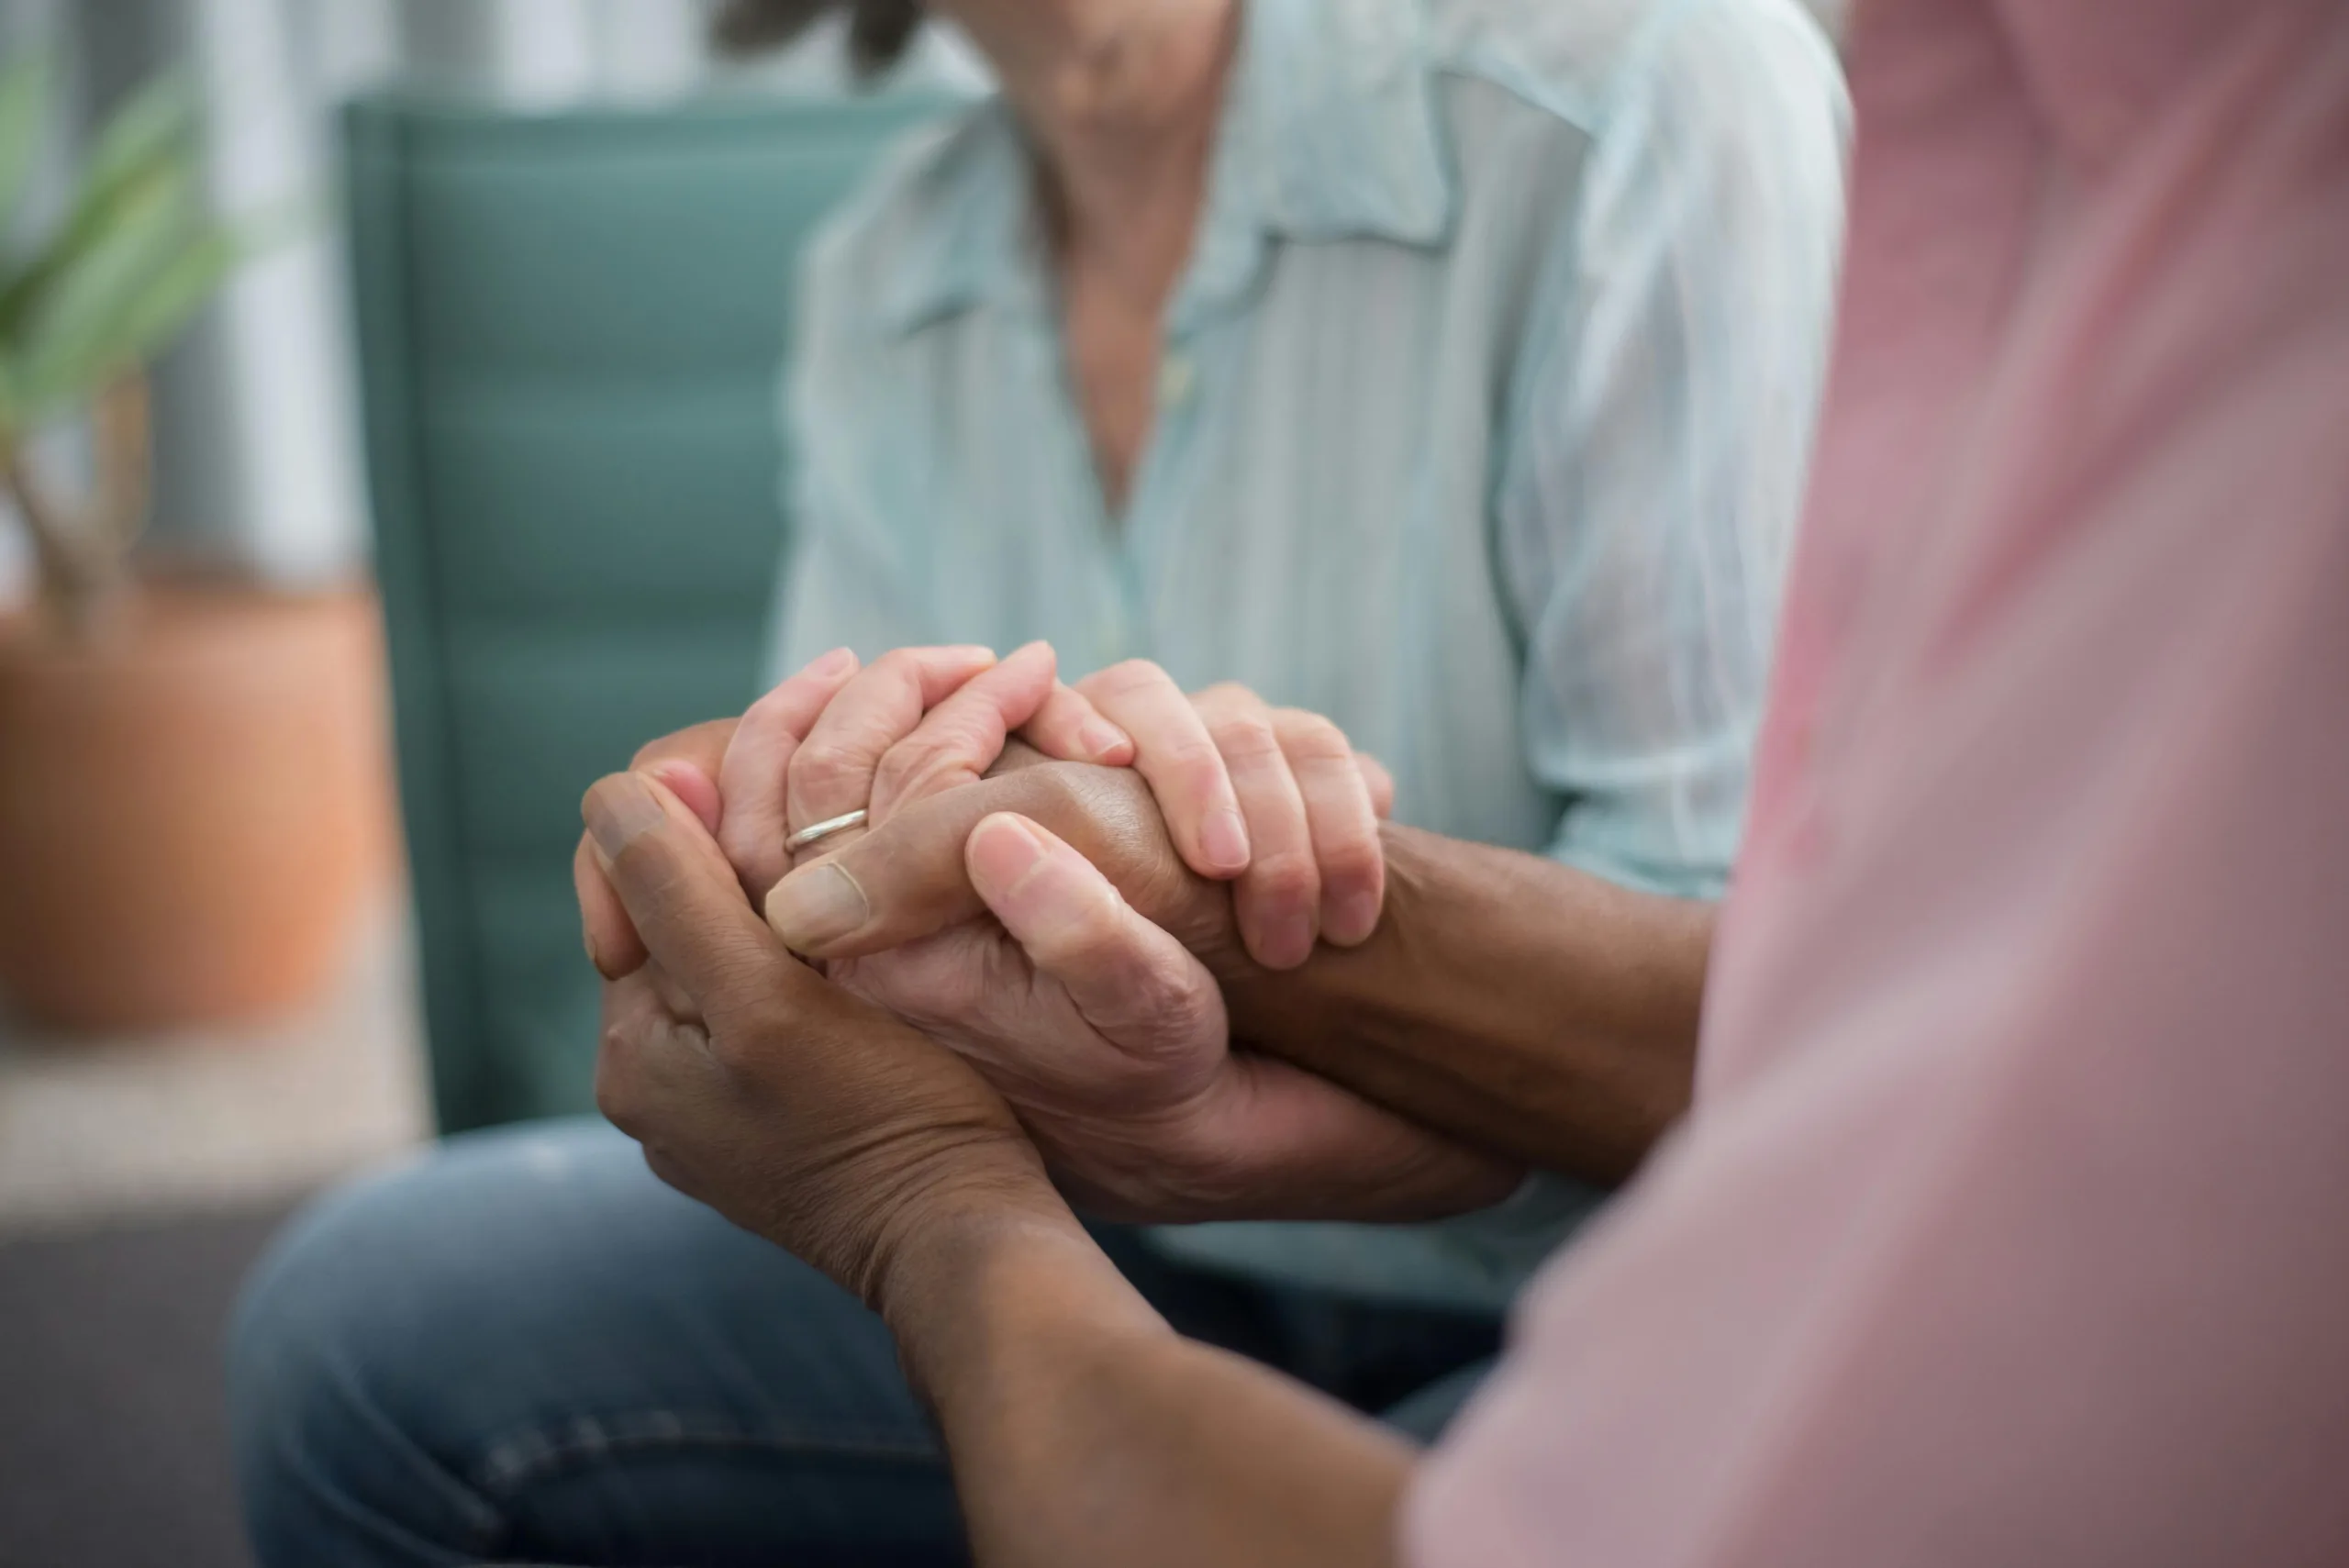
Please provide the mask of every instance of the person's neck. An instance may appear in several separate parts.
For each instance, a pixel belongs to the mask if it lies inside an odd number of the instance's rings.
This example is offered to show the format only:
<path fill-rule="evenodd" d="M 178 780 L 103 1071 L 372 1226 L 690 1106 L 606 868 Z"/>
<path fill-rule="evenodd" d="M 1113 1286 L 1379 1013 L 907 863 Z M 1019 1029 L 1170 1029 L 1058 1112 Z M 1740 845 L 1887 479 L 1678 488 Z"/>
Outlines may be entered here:
<path fill-rule="evenodd" d="M 1240 0 L 941 0 L 937 8 L 959 23 L 988 60 L 1043 163 L 1044 194 L 1056 247 L 1062 254 L 1107 270 L 1138 290 L 1163 292 L 1179 270 L 1204 197 L 1215 128 L 1233 46 Z"/>

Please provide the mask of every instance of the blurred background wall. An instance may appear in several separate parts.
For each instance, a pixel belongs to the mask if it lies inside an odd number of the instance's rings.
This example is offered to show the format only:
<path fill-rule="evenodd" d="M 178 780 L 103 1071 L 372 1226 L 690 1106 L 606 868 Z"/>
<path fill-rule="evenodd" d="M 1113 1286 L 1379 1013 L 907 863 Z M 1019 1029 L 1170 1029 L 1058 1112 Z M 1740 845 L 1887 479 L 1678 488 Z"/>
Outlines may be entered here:
<path fill-rule="evenodd" d="M 839 38 L 821 34 L 790 54 L 749 71 L 714 61 L 703 41 L 710 0 L 0 0 L 0 49 L 44 43 L 57 50 L 68 86 L 58 107 L 63 151 L 100 112 L 157 68 L 177 61 L 205 88 L 213 195 L 231 213 L 307 196 L 331 217 L 331 116 L 351 92 L 393 79 L 447 82 L 537 106 L 595 98 L 657 99 L 747 77 L 764 88 L 835 91 L 846 81 Z M 157 376 L 157 503 L 150 539 L 163 552 L 234 564 L 284 584 L 306 585 L 359 575 L 366 559 L 340 234 L 330 220 L 244 270 Z M 910 69 L 917 77 L 974 80 L 967 55 L 944 38 L 931 38 Z M 22 589 L 25 545 L 14 528 L 0 525 L 0 602 Z"/>

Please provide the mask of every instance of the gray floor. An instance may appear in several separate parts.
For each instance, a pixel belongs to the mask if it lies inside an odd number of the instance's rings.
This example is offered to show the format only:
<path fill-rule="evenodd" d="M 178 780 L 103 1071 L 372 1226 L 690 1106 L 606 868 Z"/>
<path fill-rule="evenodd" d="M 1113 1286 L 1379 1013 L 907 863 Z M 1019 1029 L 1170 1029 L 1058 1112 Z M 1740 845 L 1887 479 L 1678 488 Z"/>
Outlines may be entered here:
<path fill-rule="evenodd" d="M 332 994 L 295 1015 L 247 1027 L 98 1041 L 43 1040 L 0 1020 L 0 1568 L 249 1568 L 230 1484 L 220 1371 L 221 1339 L 237 1284 L 295 1194 L 410 1146 L 426 1132 L 424 1078 L 402 911 L 389 900 L 358 936 L 349 973 Z"/>
<path fill-rule="evenodd" d="M 283 1215 L 272 1210 L 0 1245 L 0 1566 L 16 1568 L 250 1568 L 237 1519 L 227 1451 L 219 1348 L 237 1283 Z"/>

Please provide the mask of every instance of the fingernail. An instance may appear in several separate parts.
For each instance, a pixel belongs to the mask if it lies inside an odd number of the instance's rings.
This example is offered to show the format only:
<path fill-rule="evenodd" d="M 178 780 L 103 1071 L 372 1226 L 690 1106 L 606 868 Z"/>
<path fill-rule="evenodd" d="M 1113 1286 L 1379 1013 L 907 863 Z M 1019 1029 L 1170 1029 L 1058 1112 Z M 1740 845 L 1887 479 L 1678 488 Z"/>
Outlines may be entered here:
<path fill-rule="evenodd" d="M 1013 816 L 985 818 L 974 830 L 965 849 L 974 874 L 999 894 L 1008 892 L 1017 886 L 1042 859 L 1045 846 L 1026 823 Z"/>
<path fill-rule="evenodd" d="M 605 968 L 596 948 L 592 929 L 587 927 L 583 923 L 583 946 L 591 965 L 600 973 Z"/>
<path fill-rule="evenodd" d="M 854 879 L 834 862 L 819 862 L 787 875 L 771 890 L 765 904 L 765 918 L 780 939 L 795 951 L 808 952 L 861 929 L 871 917 L 867 895 Z"/>
<path fill-rule="evenodd" d="M 696 765 L 679 760 L 668 760 L 652 765 L 645 771 L 690 805 L 690 793 L 709 783 L 707 774 Z"/>
<path fill-rule="evenodd" d="M 1245 869 L 1250 860 L 1250 847 L 1244 821 L 1237 810 L 1227 807 L 1210 812 L 1202 822 L 1200 831 L 1201 847 L 1211 866 L 1216 870 L 1235 873 Z"/>
<path fill-rule="evenodd" d="M 593 787 L 584 801 L 583 817 L 591 838 L 606 861 L 614 860 L 635 840 L 662 824 L 666 813 L 645 782 L 632 774 L 621 774 L 605 779 Z"/>
<path fill-rule="evenodd" d="M 842 645 L 821 655 L 810 662 L 803 673 L 808 674 L 821 676 L 833 674 L 841 672 L 855 662 L 855 656 L 852 649 Z"/>
<path fill-rule="evenodd" d="M 1130 738 L 1121 729 L 1097 716 L 1085 719 L 1079 728 L 1079 740 L 1092 760 L 1101 762 L 1129 750 L 1131 745 Z"/>
<path fill-rule="evenodd" d="M 1333 941 L 1344 945 L 1354 945 L 1365 940 L 1375 929 L 1382 912 L 1382 900 L 1374 893 L 1360 892 L 1347 895 L 1338 900 L 1325 926 L 1324 934 Z"/>

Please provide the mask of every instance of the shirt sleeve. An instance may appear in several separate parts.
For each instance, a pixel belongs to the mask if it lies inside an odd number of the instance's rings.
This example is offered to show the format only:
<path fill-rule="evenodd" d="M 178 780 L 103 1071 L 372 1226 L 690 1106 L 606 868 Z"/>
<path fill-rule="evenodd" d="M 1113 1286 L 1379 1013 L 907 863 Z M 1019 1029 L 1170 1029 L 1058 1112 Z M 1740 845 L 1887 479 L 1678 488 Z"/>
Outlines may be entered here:
<path fill-rule="evenodd" d="M 1531 363 L 1497 492 L 1497 549 L 1526 651 L 1520 724 L 1531 772 L 1566 803 L 1550 852 L 1620 883 L 1692 896 L 1720 893 L 1737 847 L 1776 611 L 1821 391 L 1842 228 L 1846 98 L 1828 45 L 1800 16 L 1763 7 L 1666 7 L 1680 18 L 1642 47 L 1604 117 L 1532 330 L 1542 355 Z"/>
<path fill-rule="evenodd" d="M 2341 1202 L 2349 1186 L 2348 795 L 2349 511 L 2311 437 L 2298 462 L 2203 470 L 2207 450 L 2159 466 L 2161 484 L 2114 484 L 2133 505 L 2088 517 L 2044 504 L 2067 546 L 1977 616 L 1999 642 L 1893 693 L 1897 717 L 1835 780 L 1843 850 L 1788 899 L 1733 913 L 1728 983 L 1709 998 L 1707 1051 L 1728 1076 L 1598 1231 L 1550 1265 L 1520 1305 L 1510 1354 L 1418 1480 L 1407 1528 L 1419 1568 L 1526 1568 L 1569 1562 L 1640 1568 L 2327 1563 L 2349 1561 L 2340 1457 L 2349 1451 L 2349 1241 Z M 2232 413 L 2233 385 L 2210 396 L 2244 430 L 2309 417 L 2275 399 Z M 2306 407 L 2321 378 L 2311 359 L 2287 394 Z M 2259 509 L 2324 468 L 2296 506 Z M 2150 473 L 2160 456 L 2149 453 L 2094 473 Z"/>
<path fill-rule="evenodd" d="M 1847 341 L 1828 440 L 1836 488 L 1811 515 L 1838 548 L 1801 570 L 1852 575 L 1867 605 L 1836 638 L 1805 770 L 1727 915 L 1709 971 L 1697 1107 L 1599 1225 L 1551 1263 L 1520 1305 L 1508 1354 L 1413 1484 L 1405 1558 L 1420 1568 L 1980 1568 L 2349 1563 L 2349 295 L 2348 49 L 2289 50 L 2249 22 L 2162 101 L 2165 118 L 2054 224 L 2037 198 L 2072 166 L 2055 150 L 1997 167 L 1998 201 L 1952 208 L 2007 149 L 2032 146 L 2033 101 L 2004 93 L 2011 51 L 1962 84 L 1998 110 L 1949 119 L 1948 40 L 2019 26 L 1986 5 L 1977 17 L 1918 6 L 1909 34 L 1881 33 L 1877 102 L 1932 110 L 1862 152 L 1868 205 L 1850 294 L 1875 320 L 1897 300 L 1921 326 Z M 1898 419 L 1932 428 L 1895 462 L 1862 464 Z"/>

